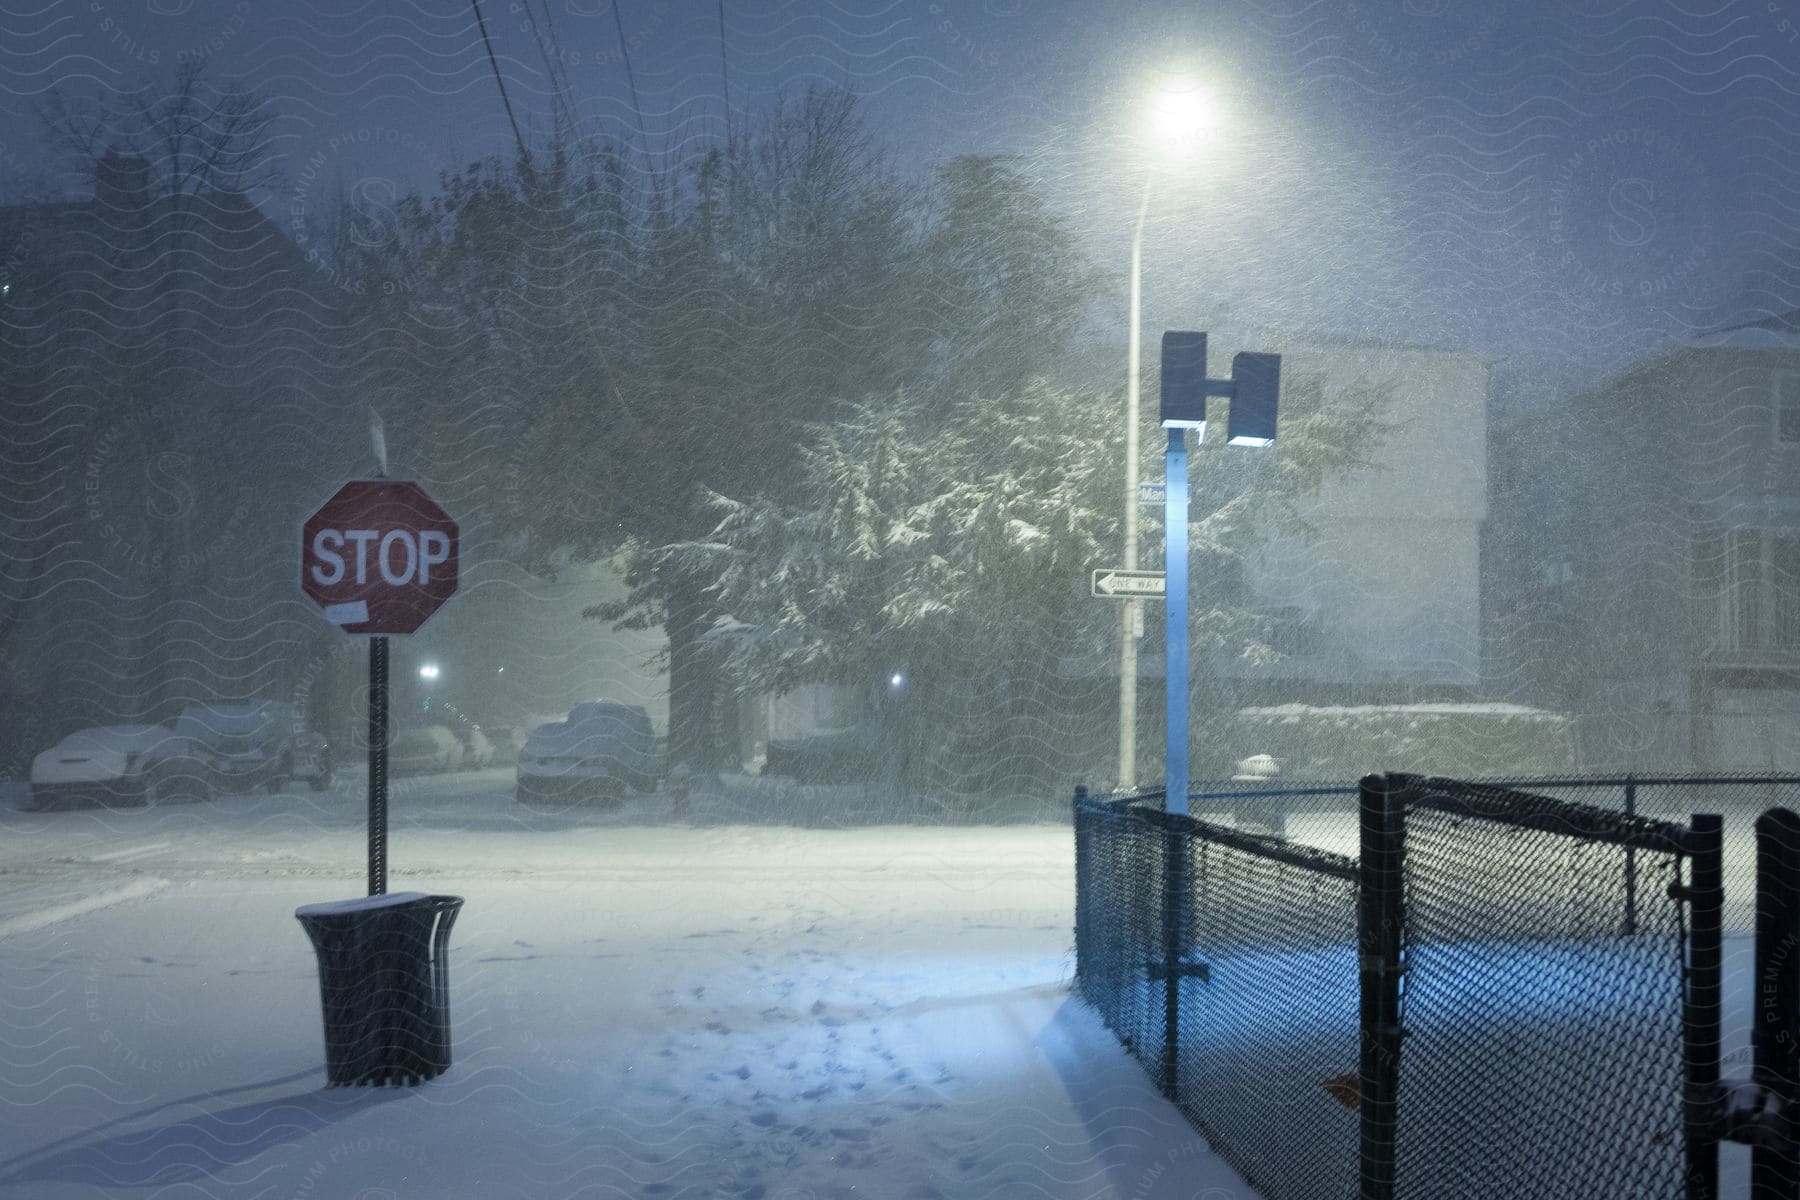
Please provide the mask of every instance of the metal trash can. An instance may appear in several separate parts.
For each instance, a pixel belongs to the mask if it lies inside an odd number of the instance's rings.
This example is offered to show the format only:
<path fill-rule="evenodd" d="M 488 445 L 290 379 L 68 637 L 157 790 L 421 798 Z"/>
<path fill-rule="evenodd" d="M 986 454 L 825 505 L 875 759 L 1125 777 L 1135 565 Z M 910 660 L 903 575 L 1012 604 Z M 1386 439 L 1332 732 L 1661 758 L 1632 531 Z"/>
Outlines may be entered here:
<path fill-rule="evenodd" d="M 415 1084 L 442 1074 L 451 1063 L 447 946 L 450 930 L 464 901 L 460 896 L 399 893 L 303 906 L 294 913 L 312 940 L 318 963 L 329 1086 Z"/>

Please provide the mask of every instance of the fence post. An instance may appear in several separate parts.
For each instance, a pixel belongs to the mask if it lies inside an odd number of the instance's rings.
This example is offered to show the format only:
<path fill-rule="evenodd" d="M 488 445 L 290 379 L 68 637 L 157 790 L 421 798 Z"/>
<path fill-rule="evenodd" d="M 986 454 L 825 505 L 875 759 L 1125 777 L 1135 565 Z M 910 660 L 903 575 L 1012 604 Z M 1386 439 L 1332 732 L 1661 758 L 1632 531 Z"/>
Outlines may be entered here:
<path fill-rule="evenodd" d="M 1361 1159 L 1359 1176 L 1361 1200 L 1391 1200 L 1395 1193 L 1400 1040 L 1399 1004 L 1404 896 L 1405 789 L 1396 776 L 1368 775 L 1360 782 L 1360 859 L 1358 877 L 1358 926 L 1361 1046 L 1359 1069 Z"/>
<path fill-rule="evenodd" d="M 1787 1142 L 1795 1130 L 1791 1107 L 1800 1102 L 1800 963 L 1800 816 L 1785 808 L 1771 808 L 1757 819 L 1757 882 L 1752 1082 L 1778 1099 L 1783 1126 L 1779 1142 Z M 1800 1163 L 1791 1152 L 1791 1145 L 1758 1143 L 1752 1149 L 1751 1200 L 1793 1200 L 1800 1195 Z"/>
<path fill-rule="evenodd" d="M 1182 947 L 1187 895 L 1186 846 L 1187 832 L 1179 827 L 1181 818 L 1165 814 L 1161 822 L 1164 830 L 1164 849 L 1163 956 L 1165 969 L 1164 1030 L 1159 1083 L 1163 1096 L 1178 1104 L 1178 1069 L 1180 1026 L 1180 996 Z"/>
<path fill-rule="evenodd" d="M 1688 986 L 1684 1007 L 1684 1058 L 1687 1070 L 1684 1116 L 1687 1168 L 1687 1200 L 1714 1200 L 1718 1178 L 1718 1132 L 1714 1117 L 1720 1081 L 1720 1036 L 1722 979 L 1723 817 L 1715 814 L 1694 814 L 1691 819 L 1691 885 L 1687 894 L 1691 915 Z"/>
<path fill-rule="evenodd" d="M 1623 932 L 1628 936 L 1637 933 L 1637 869 L 1635 847 L 1627 845 L 1625 852 L 1626 915 Z M 1625 784 L 1624 805 L 1627 818 L 1635 818 L 1637 814 L 1637 804 L 1636 783 L 1633 775 L 1627 774 Z"/>
<path fill-rule="evenodd" d="M 1086 786 L 1078 784 L 1074 790 L 1072 807 L 1073 813 L 1075 893 L 1075 969 L 1077 994 L 1085 994 L 1082 986 L 1089 963 L 1086 944 L 1091 924 L 1087 911 L 1090 901 L 1089 856 L 1087 819 L 1083 809 L 1089 794 Z"/>

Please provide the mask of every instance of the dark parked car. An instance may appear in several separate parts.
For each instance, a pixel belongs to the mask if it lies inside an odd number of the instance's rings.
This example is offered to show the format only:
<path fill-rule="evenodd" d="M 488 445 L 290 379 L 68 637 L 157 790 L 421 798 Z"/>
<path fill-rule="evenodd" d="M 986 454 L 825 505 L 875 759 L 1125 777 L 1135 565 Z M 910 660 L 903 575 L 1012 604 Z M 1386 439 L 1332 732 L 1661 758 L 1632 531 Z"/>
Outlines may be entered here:
<path fill-rule="evenodd" d="M 827 731 L 791 739 L 772 739 L 767 745 L 763 776 L 787 776 L 801 783 L 824 784 L 862 783 L 874 778 L 878 759 L 879 733 L 876 723 L 865 722 L 839 730 Z"/>
<path fill-rule="evenodd" d="M 576 704 L 566 721 L 541 725 L 533 730 L 518 756 L 516 798 L 521 801 L 581 798 L 620 801 L 629 789 L 648 792 L 663 775 L 662 756 L 649 716 L 643 707 L 609 702 Z"/>

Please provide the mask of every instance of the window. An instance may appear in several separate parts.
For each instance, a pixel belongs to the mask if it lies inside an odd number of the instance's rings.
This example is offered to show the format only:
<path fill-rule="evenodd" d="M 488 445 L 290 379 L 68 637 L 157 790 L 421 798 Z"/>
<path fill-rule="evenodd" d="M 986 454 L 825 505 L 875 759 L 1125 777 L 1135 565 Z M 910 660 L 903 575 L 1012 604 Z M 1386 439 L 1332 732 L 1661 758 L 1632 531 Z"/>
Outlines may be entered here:
<path fill-rule="evenodd" d="M 1771 651 L 1783 654 L 1800 654 L 1800 533 L 1755 529 L 1731 531 L 1727 536 L 1723 600 L 1720 608 L 1722 647 L 1728 653 Z"/>

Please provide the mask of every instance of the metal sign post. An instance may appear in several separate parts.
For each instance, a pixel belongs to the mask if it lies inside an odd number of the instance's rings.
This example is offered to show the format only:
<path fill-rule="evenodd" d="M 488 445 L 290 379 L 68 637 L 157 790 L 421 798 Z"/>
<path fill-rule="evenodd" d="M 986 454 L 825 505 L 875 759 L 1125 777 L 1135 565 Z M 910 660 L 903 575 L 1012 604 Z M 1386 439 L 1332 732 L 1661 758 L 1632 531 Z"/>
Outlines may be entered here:
<path fill-rule="evenodd" d="M 1275 442 L 1280 356 L 1242 351 L 1234 356 L 1231 380 L 1207 379 L 1207 336 L 1204 332 L 1167 331 L 1162 338 L 1160 419 L 1169 436 L 1165 455 L 1166 655 L 1165 692 L 1166 702 L 1165 811 L 1187 814 L 1189 732 L 1187 595 L 1189 586 L 1188 521 L 1189 494 L 1186 431 L 1195 429 L 1199 443 L 1206 439 L 1206 396 L 1215 395 L 1232 399 L 1227 441 L 1233 445 L 1269 447 Z"/>
<path fill-rule="evenodd" d="M 1166 577 L 1170 584 L 1165 591 L 1165 633 L 1166 655 L 1165 688 L 1167 743 L 1165 753 L 1165 811 L 1187 813 L 1189 730 L 1188 707 L 1188 496 L 1186 428 L 1175 427 L 1167 429 L 1165 519 Z"/>
<path fill-rule="evenodd" d="M 386 885 L 388 717 L 388 680 L 389 648 L 387 636 L 377 636 L 370 638 L 369 673 L 370 687 L 368 721 L 369 748 L 368 815 L 368 891 L 371 896 L 385 895 Z"/>

